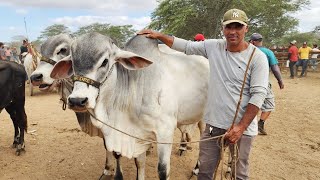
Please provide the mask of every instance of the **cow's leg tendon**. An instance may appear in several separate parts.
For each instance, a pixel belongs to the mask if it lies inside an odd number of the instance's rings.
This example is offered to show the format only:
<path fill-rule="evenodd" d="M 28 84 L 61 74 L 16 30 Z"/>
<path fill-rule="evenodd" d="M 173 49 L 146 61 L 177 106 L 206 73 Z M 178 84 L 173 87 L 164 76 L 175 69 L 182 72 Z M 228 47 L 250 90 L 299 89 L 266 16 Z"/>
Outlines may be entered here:
<path fill-rule="evenodd" d="M 123 180 L 123 175 L 121 165 L 120 166 L 121 155 L 117 154 L 118 153 L 113 152 L 113 154 L 116 160 L 116 170 L 114 180 Z"/>
<path fill-rule="evenodd" d="M 103 173 L 100 177 L 99 180 L 111 180 L 114 174 L 113 171 L 114 171 L 113 166 L 113 154 L 106 149 L 106 156 L 105 167 Z"/>
<path fill-rule="evenodd" d="M 20 105 L 19 103 L 17 110 L 17 116 L 16 116 L 18 120 L 18 124 L 20 132 L 19 140 L 18 145 L 16 151 L 16 155 L 20 155 L 21 152 L 25 150 L 25 146 L 24 139 L 25 132 L 27 129 L 27 117 L 24 109 L 24 105 L 22 104 Z"/>
<path fill-rule="evenodd" d="M 139 180 L 144 180 L 145 178 L 145 167 L 146 157 L 146 153 L 144 153 L 139 156 L 140 157 L 135 158 L 135 162 L 137 170 L 137 175 L 136 179 Z"/>
<path fill-rule="evenodd" d="M 183 154 L 187 149 L 187 144 L 183 144 L 187 142 L 187 133 L 183 132 L 182 131 L 181 138 L 181 142 L 180 140 L 181 143 L 179 147 L 179 155 L 182 156 Z"/>

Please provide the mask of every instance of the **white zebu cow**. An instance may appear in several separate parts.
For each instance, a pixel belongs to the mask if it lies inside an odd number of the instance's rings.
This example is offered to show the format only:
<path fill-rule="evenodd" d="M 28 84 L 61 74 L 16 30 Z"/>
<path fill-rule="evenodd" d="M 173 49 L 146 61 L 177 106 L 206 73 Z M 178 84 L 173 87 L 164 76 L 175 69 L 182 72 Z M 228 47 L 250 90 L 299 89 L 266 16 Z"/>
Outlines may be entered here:
<path fill-rule="evenodd" d="M 119 49 L 109 38 L 97 33 L 89 33 L 78 38 L 72 43 L 70 60 L 66 58 L 55 65 L 50 77 L 59 78 L 69 77 L 74 73 L 74 89 L 68 99 L 69 108 L 77 112 L 88 111 L 102 122 L 93 120 L 94 125 L 100 128 L 104 136 L 107 149 L 118 153 L 129 158 L 134 157 L 138 168 L 137 179 L 144 179 L 145 163 L 145 152 L 151 146 L 151 142 L 145 142 L 128 136 L 110 128 L 104 124 L 110 125 L 132 135 L 148 140 L 155 140 L 161 142 L 172 142 L 175 128 L 185 125 L 198 123 L 203 116 L 205 104 L 206 104 L 209 72 L 209 67 L 207 59 L 197 56 L 189 56 L 181 54 L 167 54 L 159 51 L 157 41 L 141 36 L 134 37 L 126 45 L 126 51 Z M 158 144 L 158 173 L 160 179 L 169 179 L 170 166 L 171 144 Z"/>
<path fill-rule="evenodd" d="M 71 94 L 73 86 L 71 79 L 62 79 L 59 83 L 55 80 L 50 77 L 50 74 L 56 62 L 57 62 L 70 54 L 70 46 L 73 39 L 69 35 L 65 34 L 61 34 L 48 38 L 41 46 L 41 51 L 42 57 L 40 62 L 35 71 L 32 73 L 30 78 L 34 86 L 51 87 L 56 85 L 54 84 L 60 84 L 58 91 L 61 99 L 65 99 L 61 101 L 66 101 L 67 97 Z M 98 136 L 103 138 L 101 131 L 92 124 L 89 113 L 80 113 L 76 112 L 77 119 L 82 131 L 86 133 L 91 136 Z M 106 151 L 106 155 L 105 168 L 103 173 L 99 179 L 107 179 L 112 176 L 113 162 L 113 155 L 110 151 Z M 121 169 L 120 164 L 120 160 L 117 155 L 117 170 L 114 178 L 122 177 Z"/>
<path fill-rule="evenodd" d="M 200 132 L 200 136 L 205 129 L 205 124 L 203 120 L 202 120 L 197 124 L 188 125 L 184 126 L 180 126 L 179 129 L 180 130 L 182 134 L 181 138 L 181 142 L 190 142 L 192 141 L 191 138 L 196 128 L 198 128 Z M 158 46 L 160 51 L 161 51 L 168 54 L 179 54 L 183 56 L 184 54 L 184 53 L 177 51 L 171 48 L 164 44 L 159 44 Z M 180 154 L 181 156 L 183 152 L 187 150 L 187 148 L 191 149 L 191 146 L 187 146 L 187 144 L 181 144 L 179 148 L 180 152 Z M 195 168 L 194 172 L 197 172 Z M 198 174 L 196 173 L 195 173 L 196 175 Z M 196 168 L 198 168 L 197 166 Z"/>
<path fill-rule="evenodd" d="M 33 54 L 27 53 L 23 54 L 22 55 L 23 60 L 21 61 L 25 62 L 23 64 L 27 73 L 28 78 L 29 82 L 30 94 L 31 97 L 33 94 L 33 86 L 30 80 L 30 77 L 32 73 L 36 68 L 40 61 L 40 59 L 37 55 L 34 59 L 32 55 Z"/>

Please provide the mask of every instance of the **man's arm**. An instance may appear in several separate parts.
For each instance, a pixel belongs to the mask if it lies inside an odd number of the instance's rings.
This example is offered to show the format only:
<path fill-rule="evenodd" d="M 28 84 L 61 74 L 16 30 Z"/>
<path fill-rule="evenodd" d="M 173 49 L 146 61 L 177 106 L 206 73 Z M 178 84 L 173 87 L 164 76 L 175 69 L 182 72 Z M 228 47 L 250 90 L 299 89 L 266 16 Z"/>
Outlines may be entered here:
<path fill-rule="evenodd" d="M 254 105 L 249 103 L 246 109 L 245 113 L 242 118 L 240 122 L 229 129 L 226 135 L 226 137 L 231 144 L 235 144 L 241 137 L 243 134 L 243 133 L 251 123 L 259 111 L 260 108 Z"/>
<path fill-rule="evenodd" d="M 271 69 L 274 75 L 278 82 L 280 89 L 283 89 L 284 87 L 283 81 L 282 81 L 280 69 L 278 65 L 279 64 L 274 64 L 276 65 L 271 65 Z"/>

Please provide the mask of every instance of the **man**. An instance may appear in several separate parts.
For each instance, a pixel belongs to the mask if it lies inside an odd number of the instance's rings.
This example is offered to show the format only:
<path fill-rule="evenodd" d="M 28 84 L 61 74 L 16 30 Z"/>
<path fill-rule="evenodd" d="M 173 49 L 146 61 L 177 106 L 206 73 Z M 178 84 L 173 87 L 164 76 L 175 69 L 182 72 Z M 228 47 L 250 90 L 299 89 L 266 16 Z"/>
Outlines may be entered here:
<path fill-rule="evenodd" d="M 20 47 L 20 57 L 19 55 L 21 63 L 23 64 L 22 55 L 23 53 L 28 52 L 28 41 L 27 40 L 23 40 L 23 43 Z"/>
<path fill-rule="evenodd" d="M 196 34 L 194 38 L 194 41 L 204 41 L 205 39 L 204 35 L 202 34 Z"/>
<path fill-rule="evenodd" d="M 0 43 L 0 60 L 6 60 L 5 52 L 4 45 L 1 41 Z"/>
<path fill-rule="evenodd" d="M 301 75 L 298 77 L 303 77 L 305 72 L 306 71 L 309 59 L 309 55 L 312 51 L 311 47 L 309 47 L 307 46 L 307 42 L 303 42 L 303 46 L 299 48 L 299 59 L 297 63 L 296 62 L 296 66 L 297 70 L 299 66 L 303 66 L 302 67 Z"/>
<path fill-rule="evenodd" d="M 311 57 L 310 64 L 313 66 L 311 66 L 314 71 L 317 69 L 317 58 L 319 54 L 315 53 L 314 54 L 313 53 Z M 319 50 L 317 44 L 313 44 L 313 48 L 312 51 L 315 52 L 319 52 Z"/>
<path fill-rule="evenodd" d="M 253 140 L 257 133 L 257 123 L 256 116 L 267 94 L 268 80 L 268 66 L 266 56 L 258 49 L 244 40 L 245 35 L 248 30 L 248 20 L 247 15 L 243 11 L 236 9 L 231 9 L 224 14 L 223 21 L 223 33 L 226 39 L 211 39 L 198 42 L 188 41 L 175 37 L 170 37 L 154 31 L 148 30 L 143 30 L 137 34 L 146 34 L 147 37 L 152 38 L 159 39 L 173 49 L 190 54 L 202 55 L 209 60 L 210 68 L 210 76 L 208 94 L 208 101 L 205 114 L 206 129 L 202 135 L 201 139 L 206 139 L 213 136 L 221 135 L 226 133 L 225 140 L 232 144 L 238 143 L 239 149 L 239 159 L 236 165 L 237 179 L 248 179 L 248 173 L 249 167 L 248 160 Z M 213 140 L 200 142 L 200 163 L 198 179 L 203 180 L 212 180 L 214 171 L 217 167 L 220 159 L 220 151 L 219 138 Z M 235 115 L 246 68 L 252 55 L 252 59 L 249 68 L 244 86 L 244 91 L 238 115 L 235 124 L 231 127 Z"/>
<path fill-rule="evenodd" d="M 250 38 L 250 42 L 257 47 L 267 56 L 269 67 L 277 80 L 279 85 L 280 89 L 284 89 L 284 86 L 281 75 L 280 69 L 278 66 L 278 62 L 273 52 L 269 49 L 265 47 L 263 47 L 262 42 L 263 38 L 261 34 L 257 33 L 253 33 Z M 266 98 L 261 108 L 262 113 L 261 111 L 260 119 L 258 123 L 258 128 L 259 134 L 263 135 L 267 135 L 267 132 L 265 131 L 264 124 L 267 119 L 273 110 L 274 110 L 275 106 L 274 96 L 272 91 L 270 81 L 269 83 L 268 90 Z"/>
<path fill-rule="evenodd" d="M 290 48 L 288 50 L 288 58 L 289 62 L 290 76 L 291 79 L 294 79 L 294 66 L 297 62 L 299 58 L 298 55 L 298 48 L 296 46 L 296 41 L 294 40 L 290 42 Z"/>

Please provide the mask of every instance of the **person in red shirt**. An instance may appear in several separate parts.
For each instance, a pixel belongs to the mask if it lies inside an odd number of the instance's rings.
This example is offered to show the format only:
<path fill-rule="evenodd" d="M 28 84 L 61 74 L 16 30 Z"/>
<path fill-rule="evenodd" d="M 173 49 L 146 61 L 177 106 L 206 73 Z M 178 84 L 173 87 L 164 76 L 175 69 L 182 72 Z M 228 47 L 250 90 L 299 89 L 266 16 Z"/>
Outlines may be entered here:
<path fill-rule="evenodd" d="M 294 77 L 294 66 L 298 60 L 298 48 L 296 46 L 296 41 L 294 40 L 290 42 L 290 47 L 288 51 L 288 59 L 290 62 L 289 61 L 290 74 L 290 78 L 293 79 Z"/>
<path fill-rule="evenodd" d="M 205 39 L 204 35 L 202 34 L 196 34 L 194 38 L 194 41 L 204 41 Z"/>

